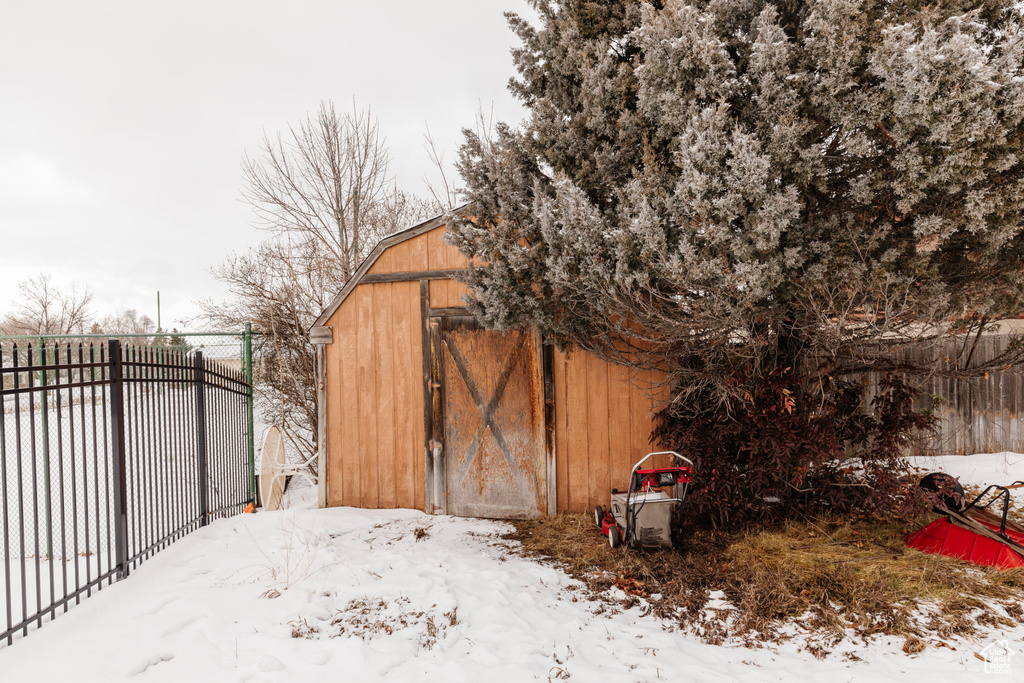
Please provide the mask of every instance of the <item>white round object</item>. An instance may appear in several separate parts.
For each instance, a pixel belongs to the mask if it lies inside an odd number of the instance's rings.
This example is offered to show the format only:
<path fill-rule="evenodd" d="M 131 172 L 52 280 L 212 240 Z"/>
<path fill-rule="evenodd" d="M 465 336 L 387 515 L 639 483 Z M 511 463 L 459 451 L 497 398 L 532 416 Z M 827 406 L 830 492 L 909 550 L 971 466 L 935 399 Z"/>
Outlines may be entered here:
<path fill-rule="evenodd" d="M 281 431 L 275 424 L 266 430 L 261 451 L 261 461 L 259 483 L 260 500 L 265 511 L 279 510 L 286 483 L 285 474 L 285 448 L 284 439 Z"/>

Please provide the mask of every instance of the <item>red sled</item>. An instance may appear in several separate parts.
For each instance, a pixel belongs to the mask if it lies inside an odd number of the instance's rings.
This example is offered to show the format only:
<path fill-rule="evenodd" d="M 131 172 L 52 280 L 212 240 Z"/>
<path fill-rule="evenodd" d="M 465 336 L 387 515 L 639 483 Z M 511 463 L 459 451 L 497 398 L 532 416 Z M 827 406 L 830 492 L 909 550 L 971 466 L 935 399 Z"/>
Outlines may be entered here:
<path fill-rule="evenodd" d="M 1006 569 L 1024 567 L 1024 528 L 1007 519 L 1010 503 L 1009 490 L 1024 487 L 1024 482 L 1016 481 L 1008 486 L 993 485 L 987 488 L 969 504 L 958 510 L 948 506 L 946 501 L 933 508 L 945 516 L 907 537 L 905 544 L 920 551 L 944 555 L 979 565 Z M 997 500 L 1002 500 L 1003 506 L 1001 516 L 988 509 Z"/>

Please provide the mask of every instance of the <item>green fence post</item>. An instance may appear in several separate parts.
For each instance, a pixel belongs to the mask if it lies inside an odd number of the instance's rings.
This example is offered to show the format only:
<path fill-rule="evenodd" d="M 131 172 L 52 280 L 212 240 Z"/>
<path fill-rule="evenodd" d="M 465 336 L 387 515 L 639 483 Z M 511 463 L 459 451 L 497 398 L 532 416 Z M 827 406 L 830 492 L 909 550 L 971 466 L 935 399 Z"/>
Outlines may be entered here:
<path fill-rule="evenodd" d="M 251 323 L 246 323 L 243 336 L 244 344 L 244 358 L 245 378 L 248 385 L 247 394 L 247 430 L 250 498 L 250 502 L 255 506 L 256 500 L 255 460 L 254 435 L 254 401 L 252 355 L 252 328 Z"/>

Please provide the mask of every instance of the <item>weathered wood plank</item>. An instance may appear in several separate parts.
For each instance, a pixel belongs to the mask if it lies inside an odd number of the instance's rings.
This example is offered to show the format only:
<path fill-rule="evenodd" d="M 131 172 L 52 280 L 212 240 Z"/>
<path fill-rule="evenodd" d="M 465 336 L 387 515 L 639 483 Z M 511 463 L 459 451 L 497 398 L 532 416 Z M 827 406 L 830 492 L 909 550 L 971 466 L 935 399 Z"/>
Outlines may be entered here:
<path fill-rule="evenodd" d="M 609 482 L 607 487 L 609 492 L 611 487 L 623 487 L 627 481 L 631 466 L 632 447 L 631 422 L 632 417 L 631 402 L 635 400 L 641 400 L 634 388 L 628 368 L 616 364 L 608 363 L 609 389 L 608 393 L 609 411 Z"/>
<path fill-rule="evenodd" d="M 410 474 L 413 491 L 412 508 L 425 510 L 425 482 L 424 459 L 425 427 L 421 417 L 424 411 L 424 379 L 422 351 L 422 327 L 420 303 L 420 283 L 410 283 L 402 286 L 409 323 L 409 335 L 406 350 L 405 371 L 409 384 L 410 405 L 407 422 L 408 438 L 408 456 L 410 460 Z"/>
<path fill-rule="evenodd" d="M 396 472 L 395 433 L 396 429 L 394 359 L 394 331 L 392 323 L 392 284 L 370 285 L 373 295 L 373 331 L 376 337 L 376 392 L 377 396 L 376 413 L 378 475 L 378 503 L 381 508 L 389 509 L 396 507 Z"/>
<path fill-rule="evenodd" d="M 557 505 L 559 511 L 567 511 L 571 509 L 570 505 L 568 459 L 568 431 L 566 360 L 565 355 L 560 351 L 554 349 L 552 361 L 552 379 L 554 391 L 554 434 L 556 465 Z"/>
<path fill-rule="evenodd" d="M 989 373 L 989 385 L 991 392 L 990 405 L 992 413 L 991 426 L 989 432 L 989 448 L 996 448 L 1005 441 L 1006 427 L 1003 400 L 1003 373 L 994 371 Z M 993 337 L 990 351 L 994 358 L 1002 349 L 1001 339 L 997 337 Z"/>
<path fill-rule="evenodd" d="M 413 508 L 415 503 L 415 486 L 414 463 L 416 459 L 411 428 L 420 413 L 412 411 L 413 398 L 420 390 L 417 372 L 410 372 L 410 339 L 413 335 L 413 318 L 410 314 L 409 297 L 418 302 L 418 282 L 404 280 L 390 285 L 391 299 L 391 329 L 393 337 L 392 355 L 394 403 L 394 471 L 392 475 L 396 507 Z M 412 270 L 412 248 L 407 240 L 394 246 L 393 265 L 397 274 L 403 276 Z"/>
<path fill-rule="evenodd" d="M 1021 422 L 1022 418 L 1021 411 L 1022 406 L 1021 401 L 1021 394 L 1024 389 L 1024 383 L 1022 383 L 1021 371 L 1016 368 L 1009 371 L 1010 386 L 1008 390 L 1010 399 L 1009 410 L 1011 418 L 1011 431 L 1010 446 L 1007 450 L 1015 452 L 1021 452 L 1024 447 L 1024 442 L 1022 442 L 1022 435 Z"/>
<path fill-rule="evenodd" d="M 610 456 L 609 449 L 609 398 L 608 363 L 590 354 L 586 354 L 586 367 L 588 391 L 587 407 L 588 433 L 590 471 L 588 509 L 593 501 L 602 500 L 609 493 L 611 486 L 609 460 Z"/>
<path fill-rule="evenodd" d="M 467 291 L 466 286 L 453 278 L 445 281 L 445 306 L 450 307 L 458 307 L 465 306 L 462 297 Z M 449 245 L 445 242 L 447 253 L 447 268 L 453 270 L 459 270 L 468 268 L 469 264 L 468 260 L 454 247 Z"/>
<path fill-rule="evenodd" d="M 630 438 L 629 469 L 652 449 L 649 447 L 651 402 L 650 389 L 650 371 L 638 371 L 635 377 L 631 395 L 629 425 L 630 431 Z"/>
<path fill-rule="evenodd" d="M 444 270 L 406 271 L 375 274 L 367 274 L 361 279 L 361 284 L 370 284 L 417 281 L 422 279 L 435 280 L 448 280 L 465 271 L 461 269 L 448 269 Z"/>
<path fill-rule="evenodd" d="M 395 249 L 398 244 L 386 249 L 378 256 L 376 260 L 363 277 L 361 282 L 366 282 L 365 277 L 368 275 L 373 275 L 385 273 L 390 273 L 394 272 L 395 268 L 392 262 L 394 257 Z"/>
<path fill-rule="evenodd" d="M 376 418 L 377 410 L 376 349 L 377 345 L 374 324 L 372 286 L 357 287 L 353 293 L 357 306 L 357 353 L 359 404 L 359 452 L 360 486 L 356 505 L 362 507 L 377 508 L 379 503 L 378 490 L 378 460 Z"/>
<path fill-rule="evenodd" d="M 394 338 L 393 355 L 394 378 L 395 440 L 395 503 L 398 508 L 413 508 L 415 504 L 415 482 L 413 478 L 415 454 L 412 427 L 420 413 L 413 410 L 413 396 L 421 389 L 418 385 L 419 374 L 411 366 L 408 359 L 417 357 L 411 353 L 412 322 L 409 299 L 415 299 L 418 303 L 418 283 L 397 283 L 390 285 L 392 291 L 392 326 Z"/>
<path fill-rule="evenodd" d="M 447 281 L 447 305 L 450 307 L 465 307 L 465 302 L 463 298 L 469 291 L 465 284 L 452 278 Z M 457 270 L 451 271 L 457 273 L 461 271 Z"/>
<path fill-rule="evenodd" d="M 558 497 L 555 440 L 555 409 L 553 370 L 553 357 L 554 349 L 552 345 L 544 343 L 544 339 L 538 333 L 538 346 L 540 350 L 541 376 L 543 394 L 542 439 L 542 450 L 545 460 L 545 472 L 547 479 L 547 484 L 545 493 L 547 514 L 552 515 L 558 512 Z"/>
<path fill-rule="evenodd" d="M 327 467 L 330 449 L 328 442 L 329 404 L 327 397 L 328 374 L 327 365 L 327 352 L 328 346 L 318 344 L 316 348 L 317 444 L 317 477 L 318 481 L 317 502 L 318 508 L 327 507 L 329 479 Z M 336 419 L 340 408 L 340 402 L 335 412 Z"/>
<path fill-rule="evenodd" d="M 433 433 L 433 393 L 432 384 L 434 380 L 432 370 L 431 338 L 428 327 L 429 293 L 429 282 L 423 279 L 419 284 L 419 299 L 421 346 L 421 376 L 422 388 L 424 468 L 423 485 L 423 509 L 428 513 L 434 513 L 437 503 L 435 499 L 434 462 L 432 445 Z M 426 253 L 424 244 L 424 258 Z"/>
<path fill-rule="evenodd" d="M 449 307 L 447 308 L 432 308 L 428 309 L 428 315 L 432 317 L 439 316 L 437 317 L 446 316 L 465 316 L 470 315 L 466 307 Z"/>
<path fill-rule="evenodd" d="M 449 253 L 447 245 L 443 241 L 443 230 L 438 229 L 429 233 L 428 253 L 429 271 L 441 271 L 450 269 L 448 258 Z M 431 280 L 429 284 L 430 292 L 430 308 L 447 308 L 447 291 L 446 280 Z"/>
<path fill-rule="evenodd" d="M 430 268 L 428 256 L 429 232 L 407 241 L 409 270 L 412 271 L 429 271 Z"/>
<path fill-rule="evenodd" d="M 590 459 L 588 425 L 588 408 L 589 386 L 584 352 L 576 351 L 566 357 L 566 399 L 565 408 L 567 415 L 566 446 L 568 469 L 569 499 L 569 510 L 582 513 L 588 509 L 590 497 Z"/>
<path fill-rule="evenodd" d="M 1016 419 L 1013 412 L 1014 404 L 1013 392 L 1015 385 L 1013 373 L 1008 370 L 1002 373 L 1001 383 L 1003 414 L 1002 422 L 1004 434 L 1002 444 L 1007 448 L 999 450 L 1015 450 L 1017 446 L 1016 441 L 1016 433 L 1014 426 Z"/>
<path fill-rule="evenodd" d="M 548 470 L 545 427 L 544 377 L 543 346 L 541 337 L 538 332 L 528 333 L 530 344 L 529 365 L 530 379 L 527 399 L 532 410 L 532 425 L 533 439 L 532 450 L 538 512 L 542 515 L 548 514 Z"/>
<path fill-rule="evenodd" d="M 320 413 L 325 414 L 326 446 L 325 480 L 319 484 L 326 487 L 326 505 L 343 505 L 343 465 L 345 456 L 343 435 L 344 403 L 341 395 L 343 366 L 341 360 L 342 352 L 341 345 L 320 346 L 324 356 L 325 382 L 324 392 L 326 405 L 322 406 Z"/>
<path fill-rule="evenodd" d="M 975 448 L 983 451 L 988 449 L 988 428 L 990 423 L 987 417 L 989 413 L 989 406 L 988 377 L 983 376 L 976 379 L 972 384 L 972 425 L 975 437 Z M 984 357 L 988 347 L 988 339 L 982 338 L 979 342 L 977 351 Z M 981 362 L 976 351 L 976 362 Z"/>
<path fill-rule="evenodd" d="M 436 229 L 423 236 L 427 238 L 427 249 L 428 265 L 427 270 L 444 270 L 449 268 L 447 257 L 447 245 L 443 242 L 444 229 Z"/>
<path fill-rule="evenodd" d="M 338 378 L 336 386 L 330 387 L 331 402 L 339 404 L 340 422 L 332 422 L 329 427 L 333 444 L 336 433 L 339 447 L 331 452 L 340 454 L 338 465 L 341 469 L 340 484 L 340 502 L 331 504 L 358 506 L 360 502 L 360 404 L 367 399 L 360 396 L 359 383 L 359 365 L 357 323 L 358 299 L 361 293 L 344 302 L 332 319 L 344 333 L 339 335 L 339 341 L 329 348 L 338 348 L 335 370 Z"/>
<path fill-rule="evenodd" d="M 428 324 L 429 335 L 431 406 L 431 433 L 428 445 L 432 452 L 433 482 L 433 507 L 436 514 L 448 514 L 448 500 L 446 475 L 448 454 L 444 436 L 444 426 L 445 382 L 443 356 L 441 319 L 429 319 Z"/>
<path fill-rule="evenodd" d="M 392 273 L 397 274 L 406 273 L 413 269 L 410 264 L 410 257 L 411 249 L 408 240 L 394 245 L 388 250 L 392 256 Z"/>
<path fill-rule="evenodd" d="M 328 326 L 316 326 L 309 329 L 309 342 L 314 345 L 323 344 L 331 344 L 333 340 L 332 328 Z"/>
<path fill-rule="evenodd" d="M 955 407 L 955 387 L 951 377 L 947 374 L 938 379 L 938 393 L 944 400 L 941 408 L 943 419 L 941 426 L 942 431 L 935 438 L 939 452 L 956 453 L 956 433 L 957 417 Z M 941 361 L 944 365 L 944 371 L 948 373 L 951 368 L 951 360 L 946 352 L 940 352 Z"/>

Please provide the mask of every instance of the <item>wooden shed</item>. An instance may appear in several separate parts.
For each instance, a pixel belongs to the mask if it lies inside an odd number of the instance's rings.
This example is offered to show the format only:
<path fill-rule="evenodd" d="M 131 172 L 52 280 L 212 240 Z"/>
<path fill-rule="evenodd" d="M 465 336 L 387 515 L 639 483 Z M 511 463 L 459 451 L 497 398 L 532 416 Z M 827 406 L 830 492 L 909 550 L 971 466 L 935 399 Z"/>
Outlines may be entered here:
<path fill-rule="evenodd" d="M 660 402 L 658 377 L 650 372 L 638 372 L 578 351 L 566 355 L 543 343 L 538 333 L 486 331 L 464 307 L 465 286 L 453 279 L 468 261 L 444 240 L 445 226 L 440 217 L 396 234 L 380 242 L 311 329 L 309 338 L 318 348 L 319 391 L 320 505 L 372 508 L 415 508 L 432 513 L 495 518 L 529 518 L 564 510 L 584 511 L 605 503 L 611 487 L 625 488 L 631 466 L 651 449 L 648 441 Z"/>

